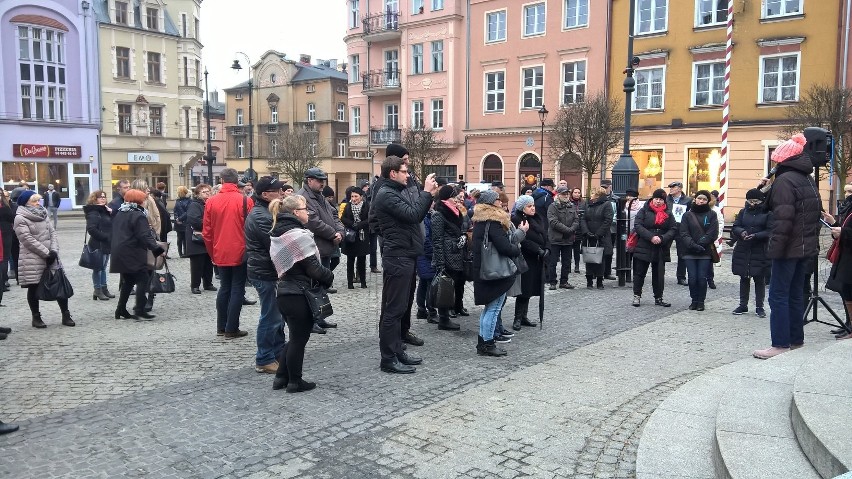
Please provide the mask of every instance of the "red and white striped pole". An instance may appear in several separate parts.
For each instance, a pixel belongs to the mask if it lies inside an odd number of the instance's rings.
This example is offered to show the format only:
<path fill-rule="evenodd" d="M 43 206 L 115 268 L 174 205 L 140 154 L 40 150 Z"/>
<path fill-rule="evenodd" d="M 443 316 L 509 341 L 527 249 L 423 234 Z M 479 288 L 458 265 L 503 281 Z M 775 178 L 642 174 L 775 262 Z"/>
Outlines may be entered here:
<path fill-rule="evenodd" d="M 724 218 L 724 210 L 726 202 L 728 187 L 728 172 L 729 154 L 728 141 L 730 110 L 730 85 L 733 27 L 733 14 L 734 0 L 728 0 L 727 17 L 727 32 L 725 56 L 723 115 L 721 151 L 721 161 L 719 175 L 720 187 L 719 191 L 718 204 Z M 717 242 L 721 245 L 723 240 L 721 234 Z"/>

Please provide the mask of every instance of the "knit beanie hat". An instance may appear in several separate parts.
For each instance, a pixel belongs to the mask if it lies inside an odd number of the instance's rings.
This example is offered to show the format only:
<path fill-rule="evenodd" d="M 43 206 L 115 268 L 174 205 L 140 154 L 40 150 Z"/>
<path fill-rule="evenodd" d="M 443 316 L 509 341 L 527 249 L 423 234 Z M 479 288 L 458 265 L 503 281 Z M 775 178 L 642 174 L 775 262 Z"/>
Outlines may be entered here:
<path fill-rule="evenodd" d="M 534 204 L 534 200 L 532 196 L 524 195 L 516 199 L 513 209 L 515 211 L 519 211 L 526 207 L 527 205 Z"/>
<path fill-rule="evenodd" d="M 331 197 L 335 196 L 335 192 L 334 191 L 331 187 L 327 186 L 325 186 L 322 191 L 322 195 L 325 197 Z"/>
<path fill-rule="evenodd" d="M 479 197 L 477 201 L 478 204 L 484 204 L 493 205 L 494 203 L 499 197 L 498 193 L 492 190 L 488 189 L 489 190 L 484 190 L 480 192 Z"/>
<path fill-rule="evenodd" d="M 652 199 L 655 198 L 659 198 L 664 200 L 667 199 L 667 194 L 664 189 L 660 188 L 659 188 L 654 191 L 652 195 Z"/>
<path fill-rule="evenodd" d="M 713 200 L 713 197 L 709 191 L 705 190 L 700 190 L 695 193 L 694 197 L 700 196 L 704 196 L 708 201 L 709 202 Z"/>
<path fill-rule="evenodd" d="M 439 200 L 448 200 L 456 194 L 456 191 L 454 187 L 449 185 L 444 185 L 439 189 L 438 196 Z"/>
<path fill-rule="evenodd" d="M 764 200 L 764 194 L 760 189 L 754 188 L 755 189 L 750 189 L 746 194 L 746 199 L 748 200 L 755 199 Z"/>
<path fill-rule="evenodd" d="M 17 203 L 19 206 L 23 206 L 27 204 L 32 196 L 36 194 L 35 191 L 31 190 L 26 190 L 22 192 L 21 192 L 17 199 Z"/>
<path fill-rule="evenodd" d="M 395 156 L 401 158 L 410 153 L 406 148 L 399 144 L 395 143 L 390 143 L 386 148 L 386 156 Z"/>
<path fill-rule="evenodd" d="M 792 157 L 802 153 L 806 140 L 803 134 L 796 134 L 788 140 L 783 143 L 776 148 L 771 156 L 771 160 L 775 162 L 780 163 Z"/>

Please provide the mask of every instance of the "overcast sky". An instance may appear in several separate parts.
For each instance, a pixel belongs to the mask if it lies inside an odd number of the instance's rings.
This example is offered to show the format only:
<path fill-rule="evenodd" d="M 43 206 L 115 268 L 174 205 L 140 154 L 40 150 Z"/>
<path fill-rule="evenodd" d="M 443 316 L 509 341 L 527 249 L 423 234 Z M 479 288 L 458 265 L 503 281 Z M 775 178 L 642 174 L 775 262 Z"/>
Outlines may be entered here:
<path fill-rule="evenodd" d="M 248 79 L 245 61 L 239 56 L 243 70 L 237 71 L 230 68 L 238 50 L 246 53 L 254 64 L 262 54 L 268 50 L 275 50 L 287 54 L 288 58 L 298 60 L 299 54 L 309 54 L 312 58 L 345 60 L 346 49 L 343 41 L 346 25 L 346 3 L 342 0 L 204 0 L 201 9 L 201 33 L 204 62 L 209 73 L 209 91 L 220 90 L 232 86 Z"/>

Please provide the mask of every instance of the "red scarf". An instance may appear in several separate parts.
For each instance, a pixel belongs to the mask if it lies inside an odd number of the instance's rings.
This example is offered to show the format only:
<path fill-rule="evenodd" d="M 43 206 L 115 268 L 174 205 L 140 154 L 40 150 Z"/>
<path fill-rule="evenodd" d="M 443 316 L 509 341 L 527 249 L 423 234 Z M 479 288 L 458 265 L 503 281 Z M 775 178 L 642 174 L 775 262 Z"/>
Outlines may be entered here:
<path fill-rule="evenodd" d="M 669 216 L 666 212 L 667 205 L 663 202 L 658 208 L 654 205 L 653 201 L 649 200 L 649 206 L 656 214 L 655 221 L 655 225 L 659 226 L 663 225 Z"/>

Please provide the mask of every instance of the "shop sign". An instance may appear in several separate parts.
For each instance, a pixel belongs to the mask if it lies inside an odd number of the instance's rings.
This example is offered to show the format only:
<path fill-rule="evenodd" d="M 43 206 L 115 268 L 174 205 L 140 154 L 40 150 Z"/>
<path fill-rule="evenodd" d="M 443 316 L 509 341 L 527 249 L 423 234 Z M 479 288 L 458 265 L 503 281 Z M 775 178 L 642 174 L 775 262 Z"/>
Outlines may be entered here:
<path fill-rule="evenodd" d="M 134 153 L 130 152 L 132 153 L 128 153 L 128 163 L 159 163 L 159 154 L 155 153 L 143 152 Z"/>
<path fill-rule="evenodd" d="M 25 158 L 81 158 L 81 146 L 51 145 L 19 144 L 13 144 L 13 153 L 14 157 Z"/>

